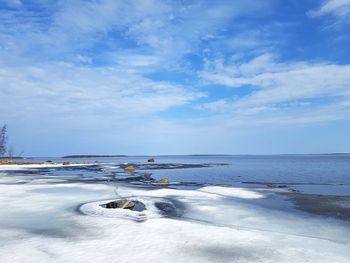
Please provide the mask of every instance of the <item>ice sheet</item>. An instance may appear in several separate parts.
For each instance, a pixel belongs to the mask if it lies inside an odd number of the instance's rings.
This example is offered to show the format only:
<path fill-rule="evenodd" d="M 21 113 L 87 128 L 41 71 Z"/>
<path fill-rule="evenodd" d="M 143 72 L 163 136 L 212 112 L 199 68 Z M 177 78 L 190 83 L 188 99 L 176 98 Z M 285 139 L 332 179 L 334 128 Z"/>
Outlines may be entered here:
<path fill-rule="evenodd" d="M 256 190 L 214 186 L 204 187 L 194 190 L 134 188 L 130 186 L 99 183 L 69 182 L 63 183 L 37 184 L 30 183 L 16 184 L 19 178 L 13 176 L 13 185 L 8 176 L 0 185 L 0 259 L 1 263 L 32 262 L 119 262 L 246 262 L 327 262 L 348 263 L 350 258 L 350 238 L 349 225 L 336 220 L 329 220 L 302 214 L 295 214 L 261 207 L 255 202 L 268 200 L 269 196 Z M 79 212 L 78 208 L 84 204 L 90 204 L 94 207 L 102 201 L 112 200 L 121 197 L 140 199 L 147 204 L 146 221 L 136 222 L 121 214 L 112 217 L 97 213 L 93 216 L 85 215 Z M 175 200 L 184 206 L 184 213 L 182 217 L 168 218 L 161 215 L 155 210 L 152 202 L 158 200 Z M 42 175 L 21 175 L 21 179 L 28 176 L 33 180 L 40 180 Z"/>
<path fill-rule="evenodd" d="M 52 164 L 48 163 L 45 163 L 41 164 L 25 164 L 21 165 L 15 164 L 4 165 L 0 165 L 0 171 L 22 170 L 26 169 L 41 168 L 47 168 L 64 167 L 68 167 L 87 166 L 94 165 L 96 164 L 80 163 L 76 163 L 64 165 L 62 163 Z"/>

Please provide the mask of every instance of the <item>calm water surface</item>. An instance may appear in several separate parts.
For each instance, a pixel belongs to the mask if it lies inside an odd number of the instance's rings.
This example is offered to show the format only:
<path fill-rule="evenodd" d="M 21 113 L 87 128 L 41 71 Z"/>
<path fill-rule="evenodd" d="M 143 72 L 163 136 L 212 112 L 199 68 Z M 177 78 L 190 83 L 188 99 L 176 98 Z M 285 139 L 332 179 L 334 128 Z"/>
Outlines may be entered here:
<path fill-rule="evenodd" d="M 207 163 L 211 164 L 222 163 L 229 164 L 224 166 L 220 165 L 206 168 L 163 170 L 149 170 L 155 178 L 169 177 L 172 181 L 187 182 L 194 182 L 206 184 L 213 184 L 236 185 L 243 183 L 273 183 L 294 184 L 327 185 L 331 184 L 336 185 L 350 185 L 350 154 L 338 154 L 336 155 L 280 155 L 258 156 L 247 155 L 225 156 L 212 155 L 204 156 L 161 156 L 155 157 L 156 163 Z M 139 157 L 132 156 L 128 157 L 110 158 L 63 159 L 46 157 L 32 159 L 41 161 L 49 159 L 56 161 L 89 162 L 97 160 L 104 163 L 116 163 L 116 164 L 128 162 L 145 163 L 148 157 L 142 156 Z"/>

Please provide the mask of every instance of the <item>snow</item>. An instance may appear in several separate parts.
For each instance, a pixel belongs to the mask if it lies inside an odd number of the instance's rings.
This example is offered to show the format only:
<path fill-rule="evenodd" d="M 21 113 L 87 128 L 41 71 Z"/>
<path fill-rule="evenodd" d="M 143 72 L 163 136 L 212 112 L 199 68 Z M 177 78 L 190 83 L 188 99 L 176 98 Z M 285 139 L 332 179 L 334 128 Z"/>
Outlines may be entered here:
<path fill-rule="evenodd" d="M 174 262 L 179 263 L 186 262 L 272 262 L 285 263 L 289 262 L 348 263 L 350 258 L 350 231 L 348 225 L 340 221 L 314 217 L 308 215 L 270 209 L 259 206 L 256 202 L 272 202 L 269 196 L 254 189 L 249 189 L 215 186 L 207 186 L 194 190 L 134 188 L 121 183 L 116 189 L 114 185 L 99 183 L 69 182 L 62 183 L 46 181 L 39 175 L 6 176 L 3 171 L 0 175 L 0 206 L 2 210 L 0 214 L 0 262 L 7 263 L 26 262 L 30 263 L 53 262 L 70 262 L 74 263 L 87 262 Z M 120 197 L 140 200 L 145 203 L 147 210 L 140 212 L 117 209 L 103 209 L 100 204 Z M 184 207 L 184 215 L 178 218 L 166 218 L 153 205 L 157 201 L 168 201 L 175 200 Z M 141 216 L 145 220 L 141 222 L 132 220 Z M 26 178 L 30 178 L 29 183 L 17 182 Z M 79 207 L 83 213 L 78 212 Z"/>
<path fill-rule="evenodd" d="M 40 168 L 47 168 L 66 167 L 71 167 L 84 166 L 95 165 L 97 164 L 87 163 L 77 163 L 64 165 L 61 163 L 51 163 L 53 164 L 48 163 L 44 163 L 42 164 L 25 164 L 21 165 L 15 164 L 4 165 L 0 165 L 0 171 L 1 171 L 22 170 Z"/>

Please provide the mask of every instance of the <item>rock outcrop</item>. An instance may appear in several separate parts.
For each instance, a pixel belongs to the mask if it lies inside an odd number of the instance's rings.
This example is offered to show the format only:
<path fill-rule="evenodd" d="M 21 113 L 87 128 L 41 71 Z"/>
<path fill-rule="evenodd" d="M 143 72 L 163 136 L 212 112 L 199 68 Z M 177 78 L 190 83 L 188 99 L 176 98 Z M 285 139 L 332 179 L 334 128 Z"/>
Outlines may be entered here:
<path fill-rule="evenodd" d="M 120 199 L 122 200 L 116 200 L 108 203 L 104 205 L 105 208 L 109 208 L 116 209 L 114 208 L 129 209 L 133 209 L 136 203 L 130 200 L 124 199 Z"/>
<path fill-rule="evenodd" d="M 125 167 L 124 170 L 128 172 L 133 173 L 136 171 L 135 167 L 133 165 L 129 165 Z"/>
<path fill-rule="evenodd" d="M 127 209 L 135 211 L 142 211 L 146 209 L 145 205 L 141 202 L 136 200 L 122 199 L 118 200 L 112 201 L 111 202 L 104 204 L 100 205 L 103 207 L 109 209 L 118 209 L 116 208 L 123 209 Z"/>
<path fill-rule="evenodd" d="M 159 180 L 158 183 L 163 184 L 169 184 L 170 182 L 168 178 L 163 178 Z"/>

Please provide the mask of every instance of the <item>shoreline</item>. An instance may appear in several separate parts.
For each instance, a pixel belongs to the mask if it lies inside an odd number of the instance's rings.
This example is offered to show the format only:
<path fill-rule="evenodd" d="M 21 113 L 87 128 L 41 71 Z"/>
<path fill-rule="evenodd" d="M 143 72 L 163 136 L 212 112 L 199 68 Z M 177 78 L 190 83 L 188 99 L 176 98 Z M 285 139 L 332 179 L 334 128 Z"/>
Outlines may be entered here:
<path fill-rule="evenodd" d="M 41 163 L 41 164 L 9 165 L 0 172 L 0 205 L 7 208 L 0 216 L 0 229 L 3 234 L 2 241 L 5 247 L 1 256 L 11 262 L 15 262 L 13 251 L 21 251 L 17 261 L 21 262 L 37 253 L 43 256 L 43 262 L 70 261 L 69 259 L 86 255 L 85 261 L 94 258 L 112 262 L 126 262 L 142 260 L 131 256 L 155 251 L 154 257 L 148 257 L 145 261 L 158 262 L 159 255 L 166 260 L 170 252 L 174 254 L 187 250 L 190 254 L 182 262 L 194 261 L 202 262 L 202 252 L 206 255 L 208 249 L 214 248 L 213 257 L 208 262 L 230 262 L 238 255 L 241 262 L 276 262 L 270 260 L 270 253 L 278 254 L 278 262 L 302 262 L 308 252 L 312 262 L 317 262 L 320 257 L 318 250 L 322 246 L 323 256 L 329 262 L 336 257 L 345 263 L 349 254 L 347 246 L 350 242 L 349 221 L 314 214 L 298 209 L 290 194 L 300 196 L 300 193 L 289 193 L 287 188 L 251 187 L 242 187 L 204 184 L 188 187 L 181 180 L 171 179 L 169 183 L 153 185 L 152 181 L 160 178 L 145 178 L 153 171 L 143 170 L 144 166 L 136 166 L 136 171 L 129 173 L 122 168 L 127 164 L 107 163 L 74 163 L 70 165 Z M 125 201 L 140 205 L 137 209 L 120 209 L 120 207 L 107 207 L 111 203 L 115 204 Z M 138 176 L 129 182 L 118 182 L 116 178 Z M 311 207 L 317 207 L 322 200 L 315 198 L 309 202 Z M 42 252 L 41 247 L 55 253 L 55 258 Z M 187 170 L 185 162 L 175 172 L 196 170 Z M 160 168 L 161 177 L 169 175 L 169 171 Z M 220 261 L 216 260 L 218 253 L 225 256 Z M 293 254 L 284 252 L 292 248 Z M 200 174 L 205 170 L 197 169 Z M 119 260 L 123 256 L 128 260 Z M 172 228 L 178 230 L 169 232 Z"/>
<path fill-rule="evenodd" d="M 52 163 L 44 162 L 42 163 L 29 163 L 17 164 L 19 163 L 13 164 L 0 164 L 0 171 L 20 170 L 24 169 L 39 168 L 46 168 L 65 167 L 70 167 L 83 166 L 87 166 L 96 165 L 96 163 L 72 163 L 68 164 L 58 163 Z"/>
<path fill-rule="evenodd" d="M 277 187 L 271 188 L 268 184 L 262 183 L 260 185 L 266 185 L 262 187 L 253 188 L 251 187 L 244 187 L 244 183 L 240 186 L 228 185 L 219 185 L 215 184 L 207 186 L 215 188 L 216 187 L 233 191 L 240 191 L 240 189 L 251 190 L 261 194 L 267 193 L 270 197 L 274 195 L 277 199 L 284 200 L 290 203 L 292 210 L 288 211 L 293 214 L 293 210 L 301 212 L 305 212 L 310 215 L 316 215 L 325 218 L 330 218 L 339 219 L 345 222 L 350 222 L 350 196 L 339 196 L 326 193 L 322 194 L 306 193 L 293 191 L 288 185 L 282 188 Z M 197 187 L 196 191 L 201 191 L 200 189 L 206 187 L 206 185 L 194 184 L 190 184 L 187 182 L 172 182 L 165 184 L 157 184 L 157 181 L 144 182 L 145 179 L 150 180 L 149 174 L 145 177 L 143 176 L 145 167 L 143 165 L 150 166 L 150 170 L 157 169 L 155 164 L 140 164 L 135 166 L 138 171 L 130 173 L 128 176 L 119 178 L 120 177 L 113 174 L 113 178 L 109 179 L 117 183 L 128 184 L 131 188 L 139 184 L 155 188 L 156 189 L 165 187 L 166 188 L 179 189 L 190 186 Z M 95 163 L 72 163 L 68 164 L 58 163 L 50 163 L 44 162 L 42 163 L 26 163 L 20 164 L 16 163 L 10 164 L 4 164 L 0 165 L 0 172 L 12 171 L 16 171 L 46 168 L 59 168 L 82 167 L 82 169 L 91 166 L 102 165 Z M 183 169 L 188 168 L 185 164 L 177 165 L 176 169 Z M 164 164 L 159 164 L 159 170 L 164 170 Z M 269 207 L 268 201 L 266 204 L 259 204 L 263 207 Z M 125 165 L 126 164 L 118 164 L 122 170 Z M 275 207 L 274 209 L 283 209 L 283 207 Z M 195 165 L 196 168 L 200 168 L 200 165 Z M 42 173 L 38 170 L 38 176 Z M 108 176 L 100 179 L 105 180 Z"/>

